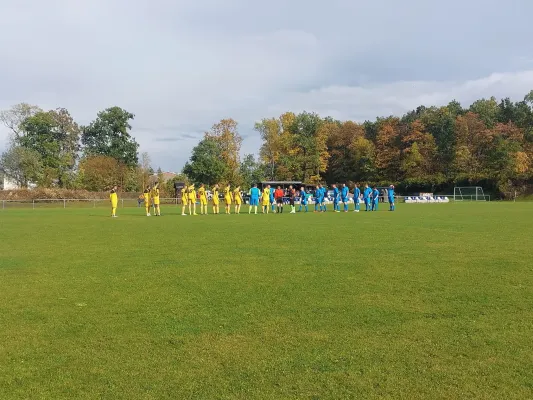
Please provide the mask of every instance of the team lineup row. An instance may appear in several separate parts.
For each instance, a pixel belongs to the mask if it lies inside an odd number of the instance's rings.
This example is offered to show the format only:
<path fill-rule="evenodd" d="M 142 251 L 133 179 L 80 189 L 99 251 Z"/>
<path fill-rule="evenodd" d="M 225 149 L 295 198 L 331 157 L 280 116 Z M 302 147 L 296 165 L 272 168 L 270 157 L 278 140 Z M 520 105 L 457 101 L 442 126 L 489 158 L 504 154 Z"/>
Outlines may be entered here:
<path fill-rule="evenodd" d="M 327 188 L 322 185 L 317 185 L 313 193 L 306 193 L 304 186 L 297 190 L 291 185 L 286 192 L 279 186 L 275 189 L 268 185 L 261 191 L 255 184 L 248 193 L 250 199 L 248 212 L 257 214 L 260 204 L 263 213 L 267 214 L 271 211 L 275 213 L 283 213 L 284 198 L 288 198 L 292 214 L 296 213 L 295 205 L 298 200 L 300 206 L 298 211 L 309 212 L 308 205 L 311 199 L 314 203 L 314 212 L 326 212 Z M 193 184 L 181 189 L 182 215 L 197 215 L 196 206 L 199 201 L 200 207 L 200 215 L 208 215 L 208 204 L 207 189 L 203 183 L 197 190 Z M 360 212 L 361 199 L 365 206 L 365 211 L 377 211 L 379 200 L 379 192 L 376 186 L 372 189 L 366 184 L 362 193 L 356 184 L 353 193 L 355 212 Z M 235 204 L 234 213 L 239 215 L 243 201 L 240 185 L 233 190 L 229 184 L 223 188 L 223 198 L 225 209 L 225 214 L 231 214 L 231 204 Z M 149 207 L 153 207 L 155 217 L 160 215 L 160 199 L 158 182 L 151 187 L 145 189 L 143 195 L 146 215 L 151 216 Z M 348 198 L 350 191 L 347 185 L 343 184 L 340 189 L 336 185 L 332 185 L 333 211 L 341 213 L 340 204 L 343 204 L 344 212 L 348 212 Z M 212 188 L 212 208 L 213 214 L 220 214 L 220 189 L 218 184 Z M 115 186 L 110 193 L 110 198 L 112 210 L 112 217 L 116 217 L 116 210 L 118 203 L 117 189 Z M 395 211 L 395 197 L 394 186 L 390 185 L 388 192 L 389 211 Z"/>

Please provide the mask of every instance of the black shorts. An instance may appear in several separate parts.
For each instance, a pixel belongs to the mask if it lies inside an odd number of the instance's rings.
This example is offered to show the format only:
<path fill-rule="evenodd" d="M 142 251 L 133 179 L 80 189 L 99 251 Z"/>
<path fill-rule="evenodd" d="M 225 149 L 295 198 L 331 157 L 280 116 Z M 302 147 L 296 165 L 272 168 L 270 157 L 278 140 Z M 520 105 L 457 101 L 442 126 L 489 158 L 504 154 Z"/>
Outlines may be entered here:
<path fill-rule="evenodd" d="M 276 199 L 276 203 L 279 205 L 283 205 L 283 200 L 281 197 Z"/>
<path fill-rule="evenodd" d="M 294 206 L 295 205 L 295 201 L 294 198 L 290 198 L 289 204 L 290 202 L 290 206 Z"/>

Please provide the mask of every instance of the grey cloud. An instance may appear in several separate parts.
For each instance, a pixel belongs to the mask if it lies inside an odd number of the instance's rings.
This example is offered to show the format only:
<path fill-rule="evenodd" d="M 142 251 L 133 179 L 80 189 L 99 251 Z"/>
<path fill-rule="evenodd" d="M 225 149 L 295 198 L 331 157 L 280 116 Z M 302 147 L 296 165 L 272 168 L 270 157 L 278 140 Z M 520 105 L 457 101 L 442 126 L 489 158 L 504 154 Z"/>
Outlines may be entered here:
<path fill-rule="evenodd" d="M 255 121 L 287 111 L 315 111 L 341 119 L 352 118 L 359 120 L 392 113 L 401 113 L 420 104 L 445 104 L 454 97 L 466 104 L 480 96 L 509 96 L 520 99 L 531 87 L 533 43 L 530 39 L 533 32 L 529 19 L 533 12 L 533 1 L 517 0 L 506 6 L 498 0 L 450 0 L 443 4 L 424 0 L 384 0 L 378 1 L 332 0 L 327 3 L 316 0 L 253 2 L 242 0 L 209 0 L 191 1 L 159 0 L 156 7 L 151 0 L 49 0 L 45 3 L 38 0 L 0 1 L 0 85 L 0 105 L 2 109 L 21 101 L 38 104 L 44 108 L 66 107 L 80 123 L 87 124 L 103 108 L 118 105 L 134 113 L 133 132 L 141 146 L 165 170 L 180 170 L 201 135 L 219 119 L 231 117 L 237 120 L 243 138 L 243 152 L 257 152 L 260 142 L 252 127 Z M 0 149 L 6 145 L 6 132 L 0 128 Z"/>

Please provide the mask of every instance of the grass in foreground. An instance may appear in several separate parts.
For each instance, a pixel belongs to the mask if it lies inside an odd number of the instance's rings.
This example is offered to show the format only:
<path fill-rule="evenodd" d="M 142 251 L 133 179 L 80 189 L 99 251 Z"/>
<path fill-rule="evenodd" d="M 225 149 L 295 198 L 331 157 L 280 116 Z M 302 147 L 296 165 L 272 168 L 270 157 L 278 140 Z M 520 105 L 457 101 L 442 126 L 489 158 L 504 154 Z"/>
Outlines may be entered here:
<path fill-rule="evenodd" d="M 146 218 L 140 209 L 119 209 L 120 218 L 110 219 L 106 209 L 3 210 L 0 215 L 3 239 L 0 245 L 0 399 L 187 399 L 249 399 L 436 398 L 521 399 L 533 397 L 533 318 L 532 203 L 469 203 L 439 205 L 400 205 L 397 212 L 323 214 L 180 217 L 175 207 L 163 208 L 163 218 Z"/>

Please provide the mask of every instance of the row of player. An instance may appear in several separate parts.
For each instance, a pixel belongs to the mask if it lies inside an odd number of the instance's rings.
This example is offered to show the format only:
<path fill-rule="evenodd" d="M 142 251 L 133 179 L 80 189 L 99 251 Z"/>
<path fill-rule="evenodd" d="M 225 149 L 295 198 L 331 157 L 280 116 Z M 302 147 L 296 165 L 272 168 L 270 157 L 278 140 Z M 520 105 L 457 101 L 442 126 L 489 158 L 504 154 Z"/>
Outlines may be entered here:
<path fill-rule="evenodd" d="M 250 198 L 248 212 L 256 214 L 261 203 L 262 213 L 283 213 L 284 197 L 288 197 L 292 215 L 296 212 L 295 204 L 299 198 L 299 211 L 309 212 L 308 205 L 311 199 L 314 203 L 314 212 L 326 212 L 327 189 L 322 185 L 317 185 L 312 194 L 306 192 L 304 186 L 298 191 L 291 186 L 286 192 L 279 185 L 275 190 L 269 185 L 261 191 L 255 184 L 248 193 Z M 208 204 L 207 191 L 205 185 L 201 184 L 197 191 L 194 184 L 181 189 L 182 215 L 197 215 L 196 208 L 198 200 L 200 205 L 200 215 L 208 214 Z M 366 184 L 362 193 L 356 184 L 353 193 L 355 212 L 360 212 L 361 199 L 365 206 L 365 211 L 377 211 L 379 202 L 379 191 L 376 187 L 372 189 Z M 239 215 L 243 201 L 242 193 L 239 185 L 232 191 L 229 183 L 223 190 L 223 197 L 226 214 L 231 214 L 231 204 L 235 204 L 234 213 Z M 149 207 L 153 207 L 155 216 L 160 216 L 160 200 L 158 183 L 151 188 L 147 187 L 143 193 L 146 215 L 151 216 Z M 343 184 L 340 188 L 333 184 L 333 211 L 341 213 L 341 202 L 343 205 L 344 212 L 348 212 L 350 191 L 347 185 Z M 212 188 L 212 206 L 213 214 L 220 214 L 220 189 L 218 184 Z M 112 217 L 116 217 L 116 210 L 118 203 L 117 190 L 115 186 L 110 195 L 112 210 Z M 389 211 L 395 211 L 395 197 L 394 186 L 390 185 L 388 192 Z"/>

